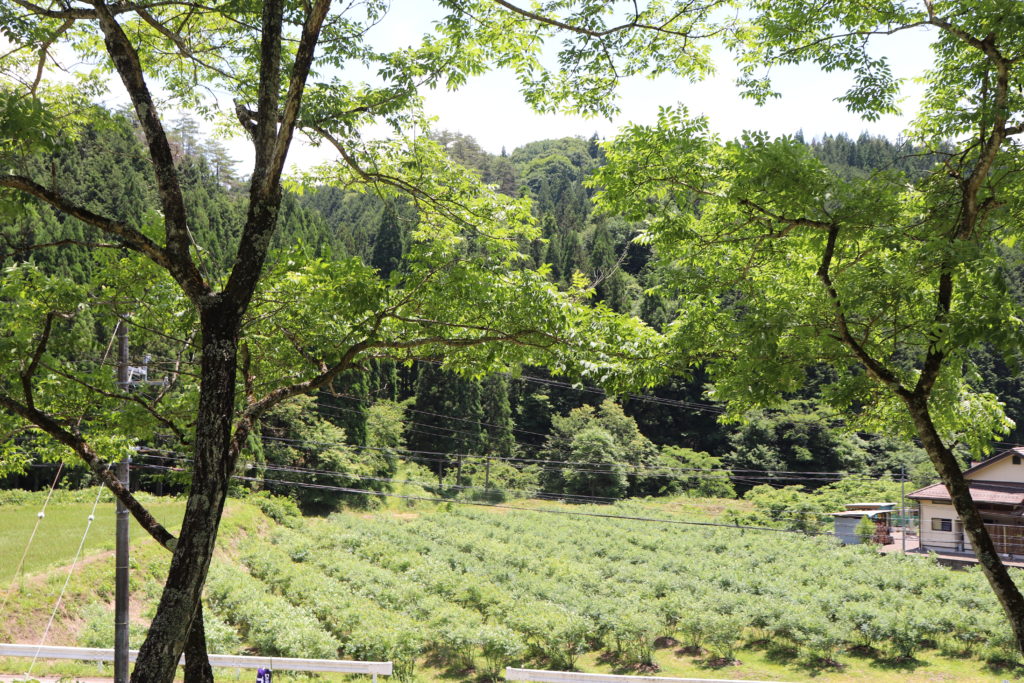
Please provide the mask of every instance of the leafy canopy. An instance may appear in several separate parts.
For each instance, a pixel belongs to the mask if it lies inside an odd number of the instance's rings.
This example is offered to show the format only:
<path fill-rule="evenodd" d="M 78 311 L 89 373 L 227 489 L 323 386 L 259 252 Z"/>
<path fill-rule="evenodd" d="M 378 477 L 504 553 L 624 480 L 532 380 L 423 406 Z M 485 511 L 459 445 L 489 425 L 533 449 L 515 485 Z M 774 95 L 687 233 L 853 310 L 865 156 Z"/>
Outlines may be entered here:
<path fill-rule="evenodd" d="M 632 125 L 607 149 L 608 164 L 597 172 L 598 202 L 606 210 L 646 222 L 644 238 L 666 257 L 681 298 L 679 316 L 668 331 L 682 360 L 707 363 L 716 397 L 727 400 L 734 419 L 750 408 L 775 405 L 807 383 L 807 366 L 820 362 L 832 367 L 832 380 L 823 387 L 823 400 L 843 411 L 860 412 L 867 426 L 913 435 L 913 428 L 897 396 L 872 378 L 841 337 L 836 318 L 836 298 L 840 301 L 849 331 L 868 355 L 885 360 L 901 384 L 913 387 L 928 349 L 941 348 L 949 359 L 935 385 L 935 420 L 949 440 L 960 439 L 979 449 L 1009 427 L 995 396 L 970 390 L 975 375 L 969 351 L 987 344 L 1008 352 L 1020 349 L 1022 311 L 1004 286 L 1000 245 L 1017 237 L 1019 223 L 1012 218 L 1022 209 L 1020 179 L 1007 174 L 1002 204 L 994 206 L 969 240 L 949 242 L 948 227 L 959 208 L 946 200 L 957 188 L 949 176 L 936 172 L 915 183 L 898 171 L 881 171 L 864 178 L 845 179 L 813 157 L 805 146 L 789 137 L 770 139 L 762 133 L 746 133 L 736 141 L 722 142 L 709 130 L 708 121 L 679 108 L 662 110 L 656 125 Z M 951 260 L 959 288 L 948 315 L 936 322 L 937 266 Z M 821 270 L 833 226 L 838 234 L 830 253 L 829 274 L 836 297 L 822 283 Z M 1009 150 L 1005 163 L 1013 163 L 1018 151 Z"/>

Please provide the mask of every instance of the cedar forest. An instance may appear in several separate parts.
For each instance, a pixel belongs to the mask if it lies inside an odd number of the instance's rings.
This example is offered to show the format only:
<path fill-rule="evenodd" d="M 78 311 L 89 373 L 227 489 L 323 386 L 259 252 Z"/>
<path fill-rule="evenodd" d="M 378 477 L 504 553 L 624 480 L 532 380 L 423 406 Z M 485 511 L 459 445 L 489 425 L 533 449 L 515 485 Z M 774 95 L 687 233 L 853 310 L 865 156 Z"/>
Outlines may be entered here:
<path fill-rule="evenodd" d="M 815 382 L 777 406 L 749 412 L 741 425 L 720 422 L 722 408 L 704 397 L 707 379 L 700 373 L 666 379 L 649 393 L 664 402 L 615 395 L 555 378 L 542 367 L 526 367 L 521 374 L 463 377 L 425 358 L 410 365 L 383 361 L 345 374 L 297 408 L 283 408 L 266 418 L 247 458 L 268 463 L 353 471 L 385 478 L 394 473 L 394 455 L 422 465 L 453 487 L 484 484 L 482 463 L 475 457 L 457 474 L 458 455 L 491 455 L 518 465 L 494 472 L 494 489 L 534 489 L 553 494 L 579 493 L 562 480 L 540 479 L 527 467 L 532 459 L 590 462 L 575 436 L 591 425 L 608 442 L 601 450 L 621 465 L 765 471 L 748 477 L 748 482 L 771 481 L 773 471 L 906 474 L 922 486 L 935 478 L 924 453 L 911 442 L 848 429 L 842 416 L 817 400 Z M 453 158 L 508 195 L 529 197 L 543 234 L 522 246 L 536 268 L 547 264 L 551 281 L 565 288 L 576 271 L 595 283 L 593 299 L 660 329 L 675 317 L 678 293 L 663 285 L 666 274 L 649 247 L 634 242 L 639 226 L 614 216 L 596 215 L 584 180 L 601 162 L 601 150 L 595 137 L 539 141 L 499 156 L 487 154 L 470 137 L 442 131 L 436 137 Z M 385 276 L 400 265 L 416 221 L 415 207 L 369 194 L 324 187 L 285 197 L 275 246 L 283 252 L 297 245 L 308 254 L 329 259 L 356 257 Z M 99 212 L 137 223 L 157 209 L 143 151 L 129 116 L 103 113 L 106 124 L 85 130 L 77 143 L 37 162 L 40 172 L 51 173 L 64 194 Z M 244 208 L 244 182 L 219 142 L 200 137 L 197 122 L 184 117 L 171 128 L 195 234 L 215 271 L 225 272 L 232 258 L 229 233 Z M 88 228 L 36 201 L 16 209 L 4 229 L 7 263 L 28 262 L 67 280 L 86 283 L 100 266 L 84 247 L 71 244 L 55 250 L 25 250 L 32 245 L 88 240 Z M 908 146 L 866 136 L 856 140 L 841 135 L 808 142 L 809 150 L 839 173 L 856 176 L 892 167 L 918 174 L 935 162 Z M 996 355 L 981 348 L 974 356 L 985 378 L 979 388 L 1001 396 L 1010 418 L 1024 426 L 1016 411 L 1024 402 L 1024 382 Z M 700 483 L 629 477 L 600 491 L 608 497 L 665 494 Z M 133 330 L 133 364 L 149 354 L 151 380 L 174 375 L 176 359 L 146 352 L 146 329 Z M 72 359 L 101 357 L 112 330 L 101 327 L 68 354 Z M 48 478 L 37 468 L 5 478 L 3 486 L 38 488 Z M 331 457 L 305 444 L 327 440 L 342 449 Z M 159 430 L 148 446 L 174 449 L 177 445 Z M 152 474 L 164 491 L 181 491 L 170 475 Z M 89 478 L 88 469 L 80 464 L 65 476 Z M 814 475 L 800 483 L 784 477 L 777 483 L 814 486 Z M 320 495 L 299 492 L 315 511 Z M 375 455 L 373 448 L 392 448 L 392 459 Z M 1021 271 L 1007 269 L 1016 292 Z M 346 483 L 373 488 L 375 482 L 355 479 Z M 344 495 L 332 494 L 328 506 L 347 500 Z M 1017 252 L 1007 249 L 1007 263 L 1017 262 Z M 1016 428 L 1004 440 L 1022 441 Z"/>

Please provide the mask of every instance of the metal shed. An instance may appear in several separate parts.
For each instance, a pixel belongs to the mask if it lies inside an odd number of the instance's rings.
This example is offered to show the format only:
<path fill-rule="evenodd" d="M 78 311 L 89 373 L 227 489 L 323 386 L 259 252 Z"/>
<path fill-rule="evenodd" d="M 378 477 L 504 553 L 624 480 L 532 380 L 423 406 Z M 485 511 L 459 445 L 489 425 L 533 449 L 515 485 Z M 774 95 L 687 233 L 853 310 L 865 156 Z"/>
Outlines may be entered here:
<path fill-rule="evenodd" d="M 872 540 L 879 545 L 884 545 L 893 542 L 891 523 L 891 518 L 895 505 L 888 503 L 854 503 L 846 505 L 846 510 L 842 512 L 831 513 L 834 519 L 834 533 L 841 542 L 848 545 L 860 544 L 861 540 L 856 531 L 856 527 L 865 516 L 875 523 L 875 533 Z"/>

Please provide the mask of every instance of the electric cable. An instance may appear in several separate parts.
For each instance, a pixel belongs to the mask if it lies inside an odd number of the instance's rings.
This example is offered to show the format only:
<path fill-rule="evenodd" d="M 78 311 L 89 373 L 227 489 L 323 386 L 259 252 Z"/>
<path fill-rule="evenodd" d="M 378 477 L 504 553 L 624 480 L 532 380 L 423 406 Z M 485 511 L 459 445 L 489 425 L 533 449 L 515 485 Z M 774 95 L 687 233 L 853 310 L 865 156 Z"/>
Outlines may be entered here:
<path fill-rule="evenodd" d="M 439 498 L 395 493 L 311 483 L 232 475 L 232 479 L 246 481 L 278 484 L 284 486 L 386 497 L 420 501 L 502 509 L 529 512 L 635 521 L 676 525 L 685 525 L 705 527 L 716 527 L 740 530 L 751 530 L 784 533 L 793 533 L 808 536 L 837 536 L 832 532 L 811 533 L 799 530 L 686 520 L 679 520 L 582 511 L 559 510 L 525 507 L 465 500 Z M 185 470 L 157 465 L 140 465 L 144 468 L 184 472 Z"/>
<path fill-rule="evenodd" d="M 438 456 L 442 462 L 450 462 L 454 459 L 489 459 L 495 462 L 504 462 L 524 464 L 556 464 L 570 466 L 608 465 L 608 463 L 560 460 L 466 453 L 453 453 L 438 451 L 423 451 L 410 449 L 361 446 L 347 443 L 268 436 L 261 436 L 263 440 L 304 445 L 338 447 L 359 450 L 374 450 L 421 456 Z M 831 479 L 853 478 L 862 479 L 884 479 L 886 474 L 855 473 L 832 471 L 767 470 L 744 468 L 713 468 L 709 469 L 668 466 L 632 466 L 635 471 L 640 472 L 654 471 L 659 473 L 670 472 L 699 473 L 739 473 L 739 476 L 754 475 L 750 478 L 761 478 L 775 480 L 791 479 L 827 481 Z M 807 475 L 802 477 L 788 477 L 783 475 Z M 419 458 L 436 463 L 437 459 Z M 755 475 L 767 475 L 762 478 Z"/>
<path fill-rule="evenodd" d="M 589 496 L 582 494 L 571 494 L 553 493 L 497 487 L 485 487 L 449 484 L 443 487 L 447 489 L 470 490 L 497 493 L 523 493 L 530 494 L 520 497 L 573 503 L 610 504 L 632 500 L 628 497 L 617 497 Z M 415 484 L 429 489 L 437 485 L 433 482 L 422 482 L 411 480 L 364 475 L 291 466 L 265 465 L 245 462 L 246 469 L 265 469 L 279 472 L 376 481 L 395 484 Z M 829 517 L 830 513 L 788 508 L 770 511 L 769 515 L 774 518 L 797 519 L 805 520 L 812 516 L 822 521 Z M 164 456 L 143 453 L 147 456 L 166 461 L 190 463 L 192 459 L 185 455 Z M 248 480 L 270 482 L 281 481 L 251 476 Z M 168 468 L 177 472 L 188 472 L 184 469 Z M 138 468 L 144 468 L 148 465 L 139 465 Z M 294 480 L 286 480 L 298 484 Z M 451 501 L 447 498 L 439 500 Z"/>
<path fill-rule="evenodd" d="M 5 594 L 2 604 L 0 604 L 0 614 L 4 614 L 6 606 L 13 591 L 18 577 L 22 569 L 28 553 L 41 522 L 45 517 L 46 508 L 51 498 L 57 483 L 61 475 L 64 463 L 61 461 L 51 485 L 40 510 L 37 514 L 37 518 L 25 547 L 24 551 L 12 577 L 12 581 L 8 590 Z"/>
<path fill-rule="evenodd" d="M 87 519 L 87 524 L 78 548 L 52 612 L 43 633 L 26 675 L 30 680 L 32 671 L 47 637 L 70 581 L 78 562 L 85 544 L 89 531 L 95 518 L 96 509 L 105 487 L 99 486 L 91 511 Z"/>

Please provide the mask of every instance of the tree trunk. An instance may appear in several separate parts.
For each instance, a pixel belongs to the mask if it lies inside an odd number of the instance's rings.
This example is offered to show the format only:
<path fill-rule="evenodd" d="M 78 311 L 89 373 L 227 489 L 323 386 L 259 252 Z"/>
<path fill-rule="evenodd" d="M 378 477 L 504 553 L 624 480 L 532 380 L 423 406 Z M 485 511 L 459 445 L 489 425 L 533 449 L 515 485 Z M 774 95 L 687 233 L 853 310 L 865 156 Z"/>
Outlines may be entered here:
<path fill-rule="evenodd" d="M 132 683 L 172 683 L 179 660 L 189 638 L 190 626 L 195 619 L 201 619 L 200 601 L 234 464 L 229 451 L 235 392 L 239 311 L 227 311 L 218 299 L 202 307 L 200 319 L 203 336 L 200 395 L 196 426 L 193 477 L 180 534 L 157 611 L 140 651 L 131 679 Z"/>
<path fill-rule="evenodd" d="M 1018 650 L 1024 653 L 1024 599 L 999 556 L 970 493 L 968 484 L 952 452 L 942 441 L 931 418 L 927 399 L 915 394 L 905 398 L 912 418 L 921 441 L 940 477 L 950 494 L 952 502 L 985 576 L 1004 610 L 1013 631 Z"/>
<path fill-rule="evenodd" d="M 188 633 L 188 637 L 184 652 L 185 656 L 184 679 L 185 683 L 213 683 L 213 673 L 209 661 L 206 642 L 202 602 L 200 602 Z"/>

